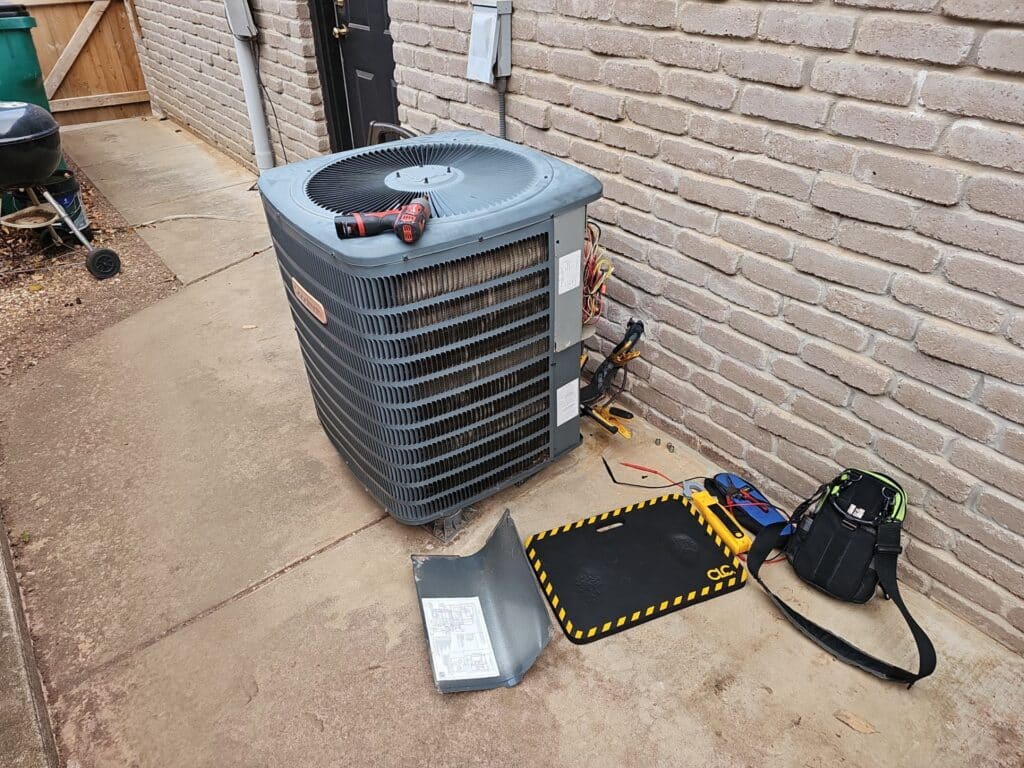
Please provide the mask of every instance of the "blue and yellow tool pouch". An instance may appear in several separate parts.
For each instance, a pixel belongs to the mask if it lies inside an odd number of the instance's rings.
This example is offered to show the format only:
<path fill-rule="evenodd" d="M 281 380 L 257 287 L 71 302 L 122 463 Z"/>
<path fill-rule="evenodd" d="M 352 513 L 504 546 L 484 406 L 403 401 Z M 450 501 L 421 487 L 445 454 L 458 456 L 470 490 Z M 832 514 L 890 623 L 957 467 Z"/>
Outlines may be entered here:
<path fill-rule="evenodd" d="M 810 639 L 838 658 L 884 679 L 911 684 L 933 672 L 936 664 L 935 650 L 928 637 L 910 614 L 900 594 L 896 578 L 902 523 L 906 513 L 906 494 L 895 481 L 885 475 L 848 468 L 831 482 L 820 487 L 814 495 L 795 510 L 789 524 L 795 525 L 795 531 L 788 537 L 781 536 L 787 522 L 766 526 L 756 538 L 748 556 L 748 569 L 787 618 Z M 771 591 L 759 576 L 761 566 L 775 546 L 780 546 L 799 577 L 833 597 L 846 602 L 864 603 L 874 595 L 877 587 L 897 606 L 911 630 L 917 645 L 920 662 L 917 674 L 907 671 L 869 655 L 801 615 Z"/>

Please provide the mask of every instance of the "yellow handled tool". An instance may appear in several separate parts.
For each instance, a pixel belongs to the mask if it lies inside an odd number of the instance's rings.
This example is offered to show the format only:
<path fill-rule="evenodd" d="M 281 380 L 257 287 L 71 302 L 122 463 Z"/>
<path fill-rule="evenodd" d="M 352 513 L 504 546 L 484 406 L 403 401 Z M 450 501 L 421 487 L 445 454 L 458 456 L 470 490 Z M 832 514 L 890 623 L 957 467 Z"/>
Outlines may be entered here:
<path fill-rule="evenodd" d="M 712 494 L 706 491 L 697 491 L 691 494 L 691 500 L 712 527 L 715 532 L 732 551 L 736 554 L 746 553 L 751 547 L 751 540 L 734 518 L 718 501 Z"/>

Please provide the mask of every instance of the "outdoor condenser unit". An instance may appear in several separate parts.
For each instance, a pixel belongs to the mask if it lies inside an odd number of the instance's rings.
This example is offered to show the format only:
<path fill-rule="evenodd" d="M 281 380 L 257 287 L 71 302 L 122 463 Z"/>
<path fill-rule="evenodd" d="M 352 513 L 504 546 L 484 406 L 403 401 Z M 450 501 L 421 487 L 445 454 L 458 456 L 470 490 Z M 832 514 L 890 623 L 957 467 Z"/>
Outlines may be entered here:
<path fill-rule="evenodd" d="M 533 473 L 579 444 L 578 385 L 581 338 L 581 266 L 586 204 L 601 196 L 601 184 L 593 176 L 525 147 L 473 132 L 451 131 L 342 153 L 263 172 L 259 185 L 319 418 L 332 442 L 372 495 L 398 520 L 410 524 L 427 522 L 453 513 Z M 409 246 L 389 231 L 373 237 L 339 240 L 334 225 L 335 214 L 393 209 L 427 194 L 433 212 L 422 239 Z"/>

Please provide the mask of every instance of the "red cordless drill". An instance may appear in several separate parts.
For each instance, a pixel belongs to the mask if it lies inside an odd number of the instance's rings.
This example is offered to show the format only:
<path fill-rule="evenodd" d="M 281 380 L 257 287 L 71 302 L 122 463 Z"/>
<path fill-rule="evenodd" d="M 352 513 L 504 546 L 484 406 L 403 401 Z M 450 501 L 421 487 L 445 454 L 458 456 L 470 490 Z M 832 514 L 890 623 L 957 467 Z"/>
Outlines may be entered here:
<path fill-rule="evenodd" d="M 364 237 L 376 235 L 390 228 L 404 243 L 411 244 L 420 239 L 424 232 L 430 215 L 429 200 L 425 197 L 417 197 L 402 207 L 383 211 L 343 214 L 334 218 L 338 238 Z"/>

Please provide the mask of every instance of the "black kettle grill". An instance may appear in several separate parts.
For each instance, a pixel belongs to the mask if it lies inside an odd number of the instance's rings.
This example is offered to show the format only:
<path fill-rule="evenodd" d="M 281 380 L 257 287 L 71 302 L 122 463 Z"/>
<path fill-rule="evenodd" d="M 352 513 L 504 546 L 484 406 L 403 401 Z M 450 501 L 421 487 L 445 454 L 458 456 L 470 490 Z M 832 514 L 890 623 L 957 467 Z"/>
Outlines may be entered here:
<path fill-rule="evenodd" d="M 0 191 L 12 191 L 23 190 L 39 211 L 44 210 L 39 201 L 40 195 L 68 229 L 88 251 L 86 267 L 93 276 L 100 280 L 115 276 L 120 270 L 120 260 L 116 252 L 108 248 L 93 248 L 63 207 L 50 193 L 45 185 L 59 165 L 61 159 L 59 126 L 50 113 L 41 107 L 24 102 L 0 101 Z M 55 218 L 35 224 L 15 224 L 23 210 L 1 218 L 0 223 L 23 228 L 49 228 L 56 242 L 63 242 L 52 225 Z"/>

